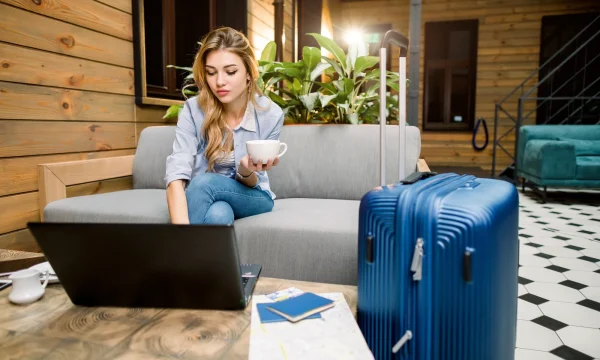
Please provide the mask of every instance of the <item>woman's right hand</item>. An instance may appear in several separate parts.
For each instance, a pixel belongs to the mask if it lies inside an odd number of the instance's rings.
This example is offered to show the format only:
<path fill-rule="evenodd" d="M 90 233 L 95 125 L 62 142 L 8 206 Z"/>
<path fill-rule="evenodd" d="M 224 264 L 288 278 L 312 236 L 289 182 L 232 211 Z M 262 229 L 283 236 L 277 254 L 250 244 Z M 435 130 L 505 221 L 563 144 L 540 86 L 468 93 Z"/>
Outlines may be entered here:
<path fill-rule="evenodd" d="M 174 180 L 168 185 L 167 190 L 167 197 L 168 207 L 172 224 L 189 224 L 189 218 L 187 204 L 187 199 L 185 193 L 185 185 L 184 180 Z"/>

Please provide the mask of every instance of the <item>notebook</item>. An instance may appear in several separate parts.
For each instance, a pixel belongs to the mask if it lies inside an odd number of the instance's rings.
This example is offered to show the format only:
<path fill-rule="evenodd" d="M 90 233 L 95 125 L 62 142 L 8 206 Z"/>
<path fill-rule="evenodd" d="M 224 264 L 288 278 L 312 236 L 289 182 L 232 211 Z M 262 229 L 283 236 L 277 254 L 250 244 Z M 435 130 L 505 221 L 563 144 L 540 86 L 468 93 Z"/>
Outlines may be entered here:
<path fill-rule="evenodd" d="M 287 322 L 287 319 L 271 311 L 266 308 L 268 306 L 272 303 L 257 303 L 257 308 L 261 323 L 285 322 Z M 321 313 L 315 313 L 315 314 L 308 316 L 307 319 L 316 319 L 321 318 Z"/>
<path fill-rule="evenodd" d="M 292 322 L 296 322 L 315 314 L 335 306 L 334 301 L 307 291 L 306 293 L 280 302 L 269 304 L 266 308 L 278 315 Z"/>

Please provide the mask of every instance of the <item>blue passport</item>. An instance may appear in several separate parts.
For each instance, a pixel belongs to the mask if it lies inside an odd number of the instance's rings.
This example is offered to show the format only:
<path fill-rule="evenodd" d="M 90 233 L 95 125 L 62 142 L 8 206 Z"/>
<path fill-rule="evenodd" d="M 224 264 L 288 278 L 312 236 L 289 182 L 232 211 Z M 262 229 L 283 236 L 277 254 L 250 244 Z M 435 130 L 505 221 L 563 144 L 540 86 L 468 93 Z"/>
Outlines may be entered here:
<path fill-rule="evenodd" d="M 280 302 L 267 304 L 266 309 L 292 322 L 296 322 L 312 315 L 317 314 L 336 305 L 334 301 L 309 292 L 303 294 Z"/>
<path fill-rule="evenodd" d="M 257 308 L 261 323 L 284 322 L 288 321 L 287 319 L 265 308 L 273 303 L 257 303 Z M 308 319 L 321 318 L 321 313 L 316 313 L 308 317 Z"/>

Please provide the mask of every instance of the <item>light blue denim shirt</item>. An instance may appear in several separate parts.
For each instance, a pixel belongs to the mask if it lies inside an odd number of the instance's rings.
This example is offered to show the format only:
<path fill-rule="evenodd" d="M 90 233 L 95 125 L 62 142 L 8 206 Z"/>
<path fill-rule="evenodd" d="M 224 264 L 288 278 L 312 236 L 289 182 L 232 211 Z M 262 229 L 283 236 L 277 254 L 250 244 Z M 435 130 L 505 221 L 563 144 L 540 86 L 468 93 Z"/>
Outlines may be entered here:
<path fill-rule="evenodd" d="M 204 120 L 204 112 L 199 106 L 196 96 L 185 101 L 184 106 L 179 115 L 176 130 L 176 134 L 172 154 L 167 158 L 165 179 L 167 188 L 170 182 L 180 179 L 190 181 L 194 176 L 206 172 L 208 165 L 208 161 L 204 154 L 206 142 L 201 133 Z M 233 129 L 235 162 L 236 170 L 242 157 L 247 154 L 245 143 L 251 140 L 264 140 L 268 139 L 279 140 L 280 132 L 283 125 L 284 117 L 282 109 L 267 97 L 256 95 L 255 97 L 259 106 L 256 108 L 249 102 L 246 113 L 239 126 Z M 268 176 L 266 171 L 257 172 L 258 182 L 255 187 L 268 192 L 274 200 L 276 195 L 270 189 Z M 228 176 L 234 178 L 235 172 L 232 171 Z"/>

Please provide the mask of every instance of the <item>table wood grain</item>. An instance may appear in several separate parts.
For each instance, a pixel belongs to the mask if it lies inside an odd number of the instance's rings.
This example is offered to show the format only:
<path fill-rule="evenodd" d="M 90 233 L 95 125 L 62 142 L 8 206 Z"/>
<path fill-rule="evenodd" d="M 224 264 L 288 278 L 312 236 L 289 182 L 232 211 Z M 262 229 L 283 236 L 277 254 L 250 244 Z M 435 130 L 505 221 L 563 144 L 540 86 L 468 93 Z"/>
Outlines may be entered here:
<path fill-rule="evenodd" d="M 48 285 L 45 296 L 37 302 L 24 306 L 12 304 L 8 299 L 10 288 L 0 291 L 0 345 L 2 359 L 70 359 L 113 359 L 117 360 L 142 359 L 247 359 L 249 350 L 251 305 L 238 311 L 100 307 L 85 307 L 73 305 L 61 285 Z M 356 317 L 357 291 L 355 286 L 340 285 L 266 278 L 260 278 L 255 287 L 254 295 L 266 294 L 290 287 L 317 293 L 342 292 Z"/>

